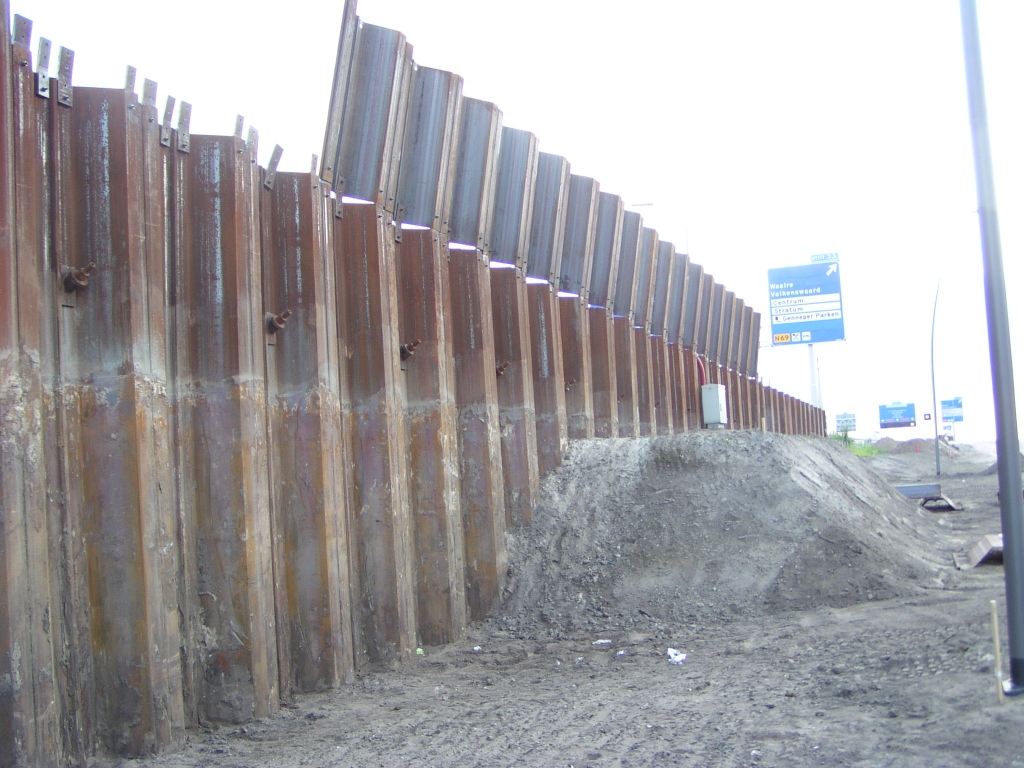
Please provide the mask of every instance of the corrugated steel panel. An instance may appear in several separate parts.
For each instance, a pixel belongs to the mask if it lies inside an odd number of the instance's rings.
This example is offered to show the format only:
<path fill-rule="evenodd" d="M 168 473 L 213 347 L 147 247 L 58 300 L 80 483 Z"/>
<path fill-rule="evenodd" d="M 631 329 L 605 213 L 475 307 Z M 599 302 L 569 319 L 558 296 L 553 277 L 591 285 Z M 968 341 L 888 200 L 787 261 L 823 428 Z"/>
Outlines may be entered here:
<path fill-rule="evenodd" d="M 321 168 L 320 175 L 325 181 L 333 182 L 339 152 L 346 97 L 349 81 L 357 28 L 359 23 L 356 13 L 357 0 L 345 0 L 340 35 L 330 99 L 323 151 L 321 157 Z"/>
<path fill-rule="evenodd" d="M 689 255 L 676 253 L 673 285 L 669 303 L 667 325 L 667 339 L 669 344 L 674 344 L 680 341 L 681 335 L 686 295 L 689 287 L 690 267 Z"/>
<path fill-rule="evenodd" d="M 540 152 L 538 158 L 538 166 L 527 265 L 528 276 L 547 280 L 555 285 L 560 270 L 570 172 L 568 160 L 561 156 Z"/>
<path fill-rule="evenodd" d="M 724 312 L 725 287 L 715 282 L 712 292 L 711 312 L 709 318 L 709 335 L 707 345 L 707 359 L 714 362 L 720 362 L 720 355 L 722 331 L 722 323 Z"/>
<path fill-rule="evenodd" d="M 537 178 L 538 154 L 536 135 L 526 131 L 505 127 L 502 130 L 495 194 L 494 217 L 491 238 L 491 260 L 514 265 L 522 269 L 526 269 Z"/>
<path fill-rule="evenodd" d="M 658 244 L 658 237 L 655 229 L 644 227 L 637 269 L 637 280 L 636 299 L 634 305 L 634 326 L 650 329 L 651 310 L 653 301 L 653 286 L 655 274 L 655 266 Z"/>
<path fill-rule="evenodd" d="M 736 301 L 735 292 L 730 291 L 726 291 L 723 306 L 723 313 L 721 339 L 719 357 L 718 359 L 719 363 L 727 367 L 731 366 L 731 357 L 733 346 L 735 327 L 734 321 L 735 315 L 735 303 Z"/>
<path fill-rule="evenodd" d="M 593 305 L 614 309 L 613 303 L 616 287 L 621 246 L 624 208 L 621 197 L 609 193 L 601 192 L 599 196 L 598 213 L 594 244 L 594 252 L 589 294 L 589 302 Z"/>
<path fill-rule="evenodd" d="M 690 349 L 694 348 L 697 331 L 700 324 L 699 315 L 703 293 L 704 275 L 704 266 L 690 262 L 689 267 L 689 272 L 686 293 L 681 340 L 683 345 Z"/>
<path fill-rule="evenodd" d="M 599 184 L 595 179 L 573 174 L 570 177 L 562 261 L 559 273 L 558 287 L 560 291 L 579 295 L 586 301 L 589 290 L 593 259 L 593 250 L 598 206 Z"/>
<path fill-rule="evenodd" d="M 730 367 L 738 371 L 739 369 L 740 354 L 741 348 L 745 340 L 744 334 L 745 302 L 741 299 L 736 298 L 733 314 L 733 336 L 730 350 L 729 363 Z"/>
<path fill-rule="evenodd" d="M 445 234 L 448 230 L 455 156 L 454 151 L 461 108 L 463 79 L 449 72 L 425 67 L 414 67 L 402 147 L 396 210 L 397 222 L 427 227 Z"/>
<path fill-rule="evenodd" d="M 636 212 L 625 212 L 623 218 L 619 264 L 614 303 L 614 312 L 616 316 L 628 317 L 632 322 L 635 318 L 636 295 L 638 282 L 638 265 L 642 242 L 642 217 Z"/>
<path fill-rule="evenodd" d="M 743 331 L 740 344 L 738 363 L 738 369 L 742 375 L 747 375 L 750 357 L 750 343 L 752 330 L 753 316 L 753 307 L 744 306 L 742 323 Z"/>
<path fill-rule="evenodd" d="M 451 241 L 475 247 L 489 255 L 494 206 L 494 197 L 501 137 L 502 112 L 493 104 L 476 99 L 465 98 L 462 105 L 455 172 L 451 216 Z"/>
<path fill-rule="evenodd" d="M 402 139 L 404 131 L 404 114 L 411 77 L 411 50 L 401 32 L 360 22 L 357 28 L 334 176 L 333 187 L 338 194 L 357 199 L 372 201 L 393 212 Z"/>
<path fill-rule="evenodd" d="M 750 361 L 748 367 L 748 375 L 755 378 L 758 376 L 758 362 L 760 343 L 761 314 L 756 312 L 753 314 L 753 329 L 751 335 L 751 346 Z"/>
<path fill-rule="evenodd" d="M 659 241 L 656 259 L 651 316 L 651 333 L 655 336 L 664 336 L 667 325 L 667 313 L 670 293 L 673 289 L 675 277 L 675 250 L 673 242 Z"/>

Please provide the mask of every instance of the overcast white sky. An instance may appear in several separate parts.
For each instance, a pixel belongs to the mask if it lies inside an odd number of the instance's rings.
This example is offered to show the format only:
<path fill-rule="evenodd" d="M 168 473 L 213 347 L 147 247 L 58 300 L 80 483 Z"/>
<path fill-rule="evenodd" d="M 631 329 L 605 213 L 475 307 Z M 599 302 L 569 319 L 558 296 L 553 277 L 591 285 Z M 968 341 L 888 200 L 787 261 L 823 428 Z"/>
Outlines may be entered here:
<path fill-rule="evenodd" d="M 542 150 L 566 155 L 576 173 L 588 175 L 638 207 L 647 222 L 760 312 L 767 327 L 767 269 L 806 262 L 813 253 L 840 253 L 848 341 L 817 345 L 830 428 L 838 411 L 856 412 L 860 437 L 877 431 L 879 403 L 916 402 L 920 428 L 886 431 L 900 439 L 931 434 L 920 414 L 931 411 L 929 336 L 935 287 L 942 280 L 936 338 L 938 397 L 963 396 L 966 421 L 957 427 L 959 439 L 993 440 L 994 428 L 974 183 L 957 1 L 953 0 L 676 2 L 571 2 L 567 0 L 359 0 L 359 14 L 365 21 L 402 30 L 413 45 L 416 62 L 462 74 L 467 95 L 498 103 L 506 125 L 535 132 Z M 249 3 L 184 0 L 166 4 L 121 0 L 12 0 L 12 11 L 34 19 L 33 49 L 40 34 L 76 51 L 74 83 L 119 88 L 127 63 L 160 84 L 160 105 L 168 93 L 193 103 L 192 129 L 197 133 L 231 133 L 237 113 L 260 130 L 262 163 L 276 142 L 285 147 L 282 169 L 305 170 L 322 143 L 342 2 Z M 1024 241 L 1024 107 L 1022 103 L 1024 4 L 1013 0 L 979 0 L 989 111 L 1017 369 L 1024 372 L 1024 331 L 1020 295 Z M 760 370 L 770 384 L 806 400 L 809 396 L 807 348 L 762 348 Z"/>

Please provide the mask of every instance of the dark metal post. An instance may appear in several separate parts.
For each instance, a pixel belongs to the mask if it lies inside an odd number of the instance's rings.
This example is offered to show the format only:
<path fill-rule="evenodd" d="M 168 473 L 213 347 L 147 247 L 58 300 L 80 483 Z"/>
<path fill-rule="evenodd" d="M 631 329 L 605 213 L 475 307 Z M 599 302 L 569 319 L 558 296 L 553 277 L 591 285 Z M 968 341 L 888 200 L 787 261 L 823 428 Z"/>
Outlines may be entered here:
<path fill-rule="evenodd" d="M 931 378 L 933 402 L 933 421 L 935 440 L 935 456 L 936 476 L 941 476 L 941 467 L 939 445 L 939 427 L 940 415 L 937 408 L 935 373 L 935 325 L 939 292 L 941 282 L 937 285 L 933 309 L 933 314 L 931 332 Z"/>
<path fill-rule="evenodd" d="M 996 414 L 997 450 L 1003 536 L 1008 631 L 1010 650 L 1010 695 L 1024 694 L 1024 515 L 1013 372 L 1005 287 L 989 140 L 975 0 L 961 0 L 961 14 L 981 231 L 991 364 Z"/>

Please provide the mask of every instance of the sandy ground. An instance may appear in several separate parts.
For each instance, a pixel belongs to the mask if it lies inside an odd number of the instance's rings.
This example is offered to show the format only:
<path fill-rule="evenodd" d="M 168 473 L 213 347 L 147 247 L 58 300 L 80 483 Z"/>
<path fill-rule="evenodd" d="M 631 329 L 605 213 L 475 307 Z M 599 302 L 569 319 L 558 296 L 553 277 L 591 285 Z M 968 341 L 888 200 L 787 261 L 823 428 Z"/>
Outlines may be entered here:
<path fill-rule="evenodd" d="M 861 460 L 827 440 L 748 433 L 703 434 L 653 440 L 576 443 L 565 466 L 545 479 L 545 498 L 533 526 L 510 537 L 510 579 L 502 613 L 472 628 L 463 642 L 429 649 L 412 662 L 367 672 L 351 687 L 306 697 L 267 720 L 192 732 L 183 752 L 131 763 L 140 766 L 809 766 L 1024 766 L 1024 699 L 996 705 L 989 600 L 997 599 L 1003 616 L 1003 572 L 998 564 L 958 573 L 951 557 L 999 526 L 990 455 L 968 448 L 943 458 L 942 490 L 966 506 L 962 512 L 924 512 L 896 496 L 887 482 L 933 481 L 935 459 L 930 447 Z M 670 664 L 667 648 L 687 654 L 684 664 Z"/>

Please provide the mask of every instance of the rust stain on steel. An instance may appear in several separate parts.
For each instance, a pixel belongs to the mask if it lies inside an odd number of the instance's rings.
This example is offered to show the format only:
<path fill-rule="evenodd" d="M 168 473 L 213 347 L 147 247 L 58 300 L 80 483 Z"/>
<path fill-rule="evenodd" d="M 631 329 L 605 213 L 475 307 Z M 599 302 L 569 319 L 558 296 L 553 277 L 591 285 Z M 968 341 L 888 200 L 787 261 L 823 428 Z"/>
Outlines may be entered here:
<path fill-rule="evenodd" d="M 685 377 L 685 366 L 683 349 L 680 342 L 667 345 L 667 353 L 669 365 L 669 376 L 671 399 L 671 409 L 674 433 L 680 433 L 688 431 L 687 396 L 687 383 Z"/>
<path fill-rule="evenodd" d="M 656 411 L 656 399 L 654 365 L 652 350 L 653 341 L 645 328 L 634 326 L 633 331 L 635 350 L 637 387 L 636 396 L 638 415 L 638 423 L 640 436 L 651 436 L 657 434 Z"/>
<path fill-rule="evenodd" d="M 163 201 L 147 193 L 146 184 L 163 156 L 151 146 L 153 136 L 133 92 L 109 89 L 77 89 L 74 108 L 54 135 L 62 165 L 57 184 L 59 220 L 54 229 L 62 257 L 86 254 L 98 265 L 72 302 L 60 302 L 59 334 L 61 351 L 74 358 L 61 361 L 62 430 L 72 439 L 66 459 L 70 469 L 63 490 L 68 503 L 68 521 L 78 527 L 82 550 L 71 555 L 82 569 L 60 585 L 63 596 L 73 601 L 69 611 L 87 616 L 82 624 L 65 614 L 77 666 L 87 654 L 91 692 L 86 699 L 62 698 L 85 728 L 86 750 L 97 742 L 119 755 L 137 756 L 182 741 L 184 734 L 176 584 L 178 561 L 174 549 L 175 521 L 168 427 L 170 418 L 165 347 Z M 63 287 L 56 271 L 73 265 L 53 266 L 49 279 Z M 83 680 L 68 680 L 67 685 L 81 685 Z"/>
<path fill-rule="evenodd" d="M 500 441 L 493 325 L 488 264 L 477 250 L 451 250 L 449 267 L 452 340 L 458 425 L 462 514 L 464 528 L 467 603 L 471 620 L 483 619 L 498 603 L 506 575 L 507 559 L 505 544 L 506 519 Z"/>
<path fill-rule="evenodd" d="M 668 348 L 665 337 L 663 335 L 649 337 L 651 357 L 652 379 L 652 387 L 654 394 L 654 419 L 652 427 L 658 435 L 668 435 L 673 433 L 671 382 L 668 355 Z"/>
<path fill-rule="evenodd" d="M 594 427 L 589 317 L 584 298 L 572 296 L 558 298 L 561 327 L 561 337 L 568 435 L 569 439 L 588 439 L 594 437 Z"/>
<path fill-rule="evenodd" d="M 636 338 L 632 318 L 624 316 L 616 316 L 613 320 L 614 346 L 616 377 L 618 432 L 618 437 L 640 437 L 640 430 L 638 403 L 638 388 Z"/>
<path fill-rule="evenodd" d="M 267 409 L 273 530 L 279 671 L 281 696 L 333 688 L 354 677 L 351 620 L 348 601 L 337 597 L 349 594 L 348 525 L 343 466 L 341 398 L 336 356 L 337 342 L 335 279 L 333 256 L 325 251 L 323 198 L 320 179 L 309 173 L 277 173 L 272 191 L 260 184 L 262 237 L 261 254 L 264 316 L 291 313 L 284 327 L 266 326 L 261 340 L 267 370 Z"/>
<path fill-rule="evenodd" d="M 690 348 L 682 346 L 682 374 L 685 381 L 685 394 L 686 424 L 689 431 L 699 430 L 702 425 L 700 411 L 700 380 L 696 353 Z"/>
<path fill-rule="evenodd" d="M 594 423 L 594 436 L 599 437 L 619 437 L 618 375 L 616 359 L 614 320 L 611 311 L 602 307 L 591 307 L 587 310 L 589 327 Z"/>
<path fill-rule="evenodd" d="M 502 372 L 497 378 L 502 460 L 507 526 L 529 525 L 539 494 L 539 468 L 537 454 L 536 412 L 534 402 L 534 379 L 531 353 L 527 289 L 521 269 L 490 269 L 491 295 L 495 344 L 495 359 Z"/>
<path fill-rule="evenodd" d="M 464 548 L 459 479 L 459 461 L 451 330 L 451 308 L 447 296 L 449 289 L 448 261 L 438 233 L 426 230 L 407 230 L 396 250 L 400 338 L 404 342 L 421 341 L 407 362 L 404 374 L 406 393 L 406 424 L 409 456 L 408 465 L 414 532 L 416 594 L 419 638 L 424 644 L 439 645 L 463 637 L 467 621 Z"/>
<path fill-rule="evenodd" d="M 0 43 L 4 49 L 0 63 L 0 96 L 4 98 L 0 138 L 2 189 L 0 196 L 0 298 L 0 570 L 0 678 L 6 682 L 0 697 L 0 765 L 43 764 L 57 755 L 60 744 L 54 686 L 55 658 L 48 624 L 52 606 L 47 519 L 46 470 L 42 429 L 46 406 L 41 367 L 49 323 L 44 321 L 43 303 L 47 297 L 45 255 L 44 101 L 35 97 L 35 81 L 26 45 L 10 45 L 7 3 L 0 16 L 6 27 Z"/>
<path fill-rule="evenodd" d="M 88 565 L 84 537 L 64 535 L 68 531 L 84 530 L 82 495 L 73 491 L 80 476 L 82 443 L 79 419 L 75 417 L 77 396 L 73 388 L 63 386 L 64 382 L 73 379 L 77 354 L 77 297 L 66 293 L 62 280 L 64 267 L 76 259 L 69 234 L 68 207 L 76 196 L 76 175 L 72 161 L 73 133 L 73 110 L 58 105 L 57 99 L 50 99 L 52 139 L 49 156 L 53 181 L 53 240 L 49 268 L 49 315 L 55 319 L 55 358 L 52 362 L 51 405 L 57 442 L 49 449 L 48 465 L 54 469 L 51 481 L 61 494 L 52 494 L 51 541 L 52 562 L 61 564 L 51 588 L 59 599 L 60 609 L 55 616 L 61 625 L 65 640 L 57 676 L 63 748 L 68 760 L 83 762 L 96 744 L 95 708 L 90 704 L 96 687 L 82 684 L 93 679 L 89 602 L 87 581 Z"/>
<path fill-rule="evenodd" d="M 379 206 L 344 204 L 344 216 L 334 218 L 339 334 L 350 406 L 345 413 L 353 467 L 352 522 L 350 538 L 356 551 L 352 568 L 356 596 L 352 607 L 358 668 L 367 663 L 409 657 L 415 647 L 416 611 L 412 518 L 409 499 L 405 415 L 405 389 L 401 380 L 397 280 L 394 267 L 394 233 Z"/>
<path fill-rule="evenodd" d="M 527 291 L 534 385 L 538 462 L 541 476 L 560 466 L 568 445 L 565 382 L 561 349 L 561 323 L 558 299 L 552 286 L 547 283 L 528 283 L 526 287 Z"/>
<path fill-rule="evenodd" d="M 194 682 L 200 717 L 231 722 L 266 716 L 278 708 L 279 696 L 269 504 L 266 404 L 258 221 L 251 152 L 239 138 L 191 135 L 191 153 L 177 152 L 179 209 L 174 287 L 175 295 L 180 502 L 192 517 L 183 536 L 183 548 L 198 572 L 193 593 L 182 608 L 187 620 L 196 623 L 189 631 L 198 644 Z"/>

